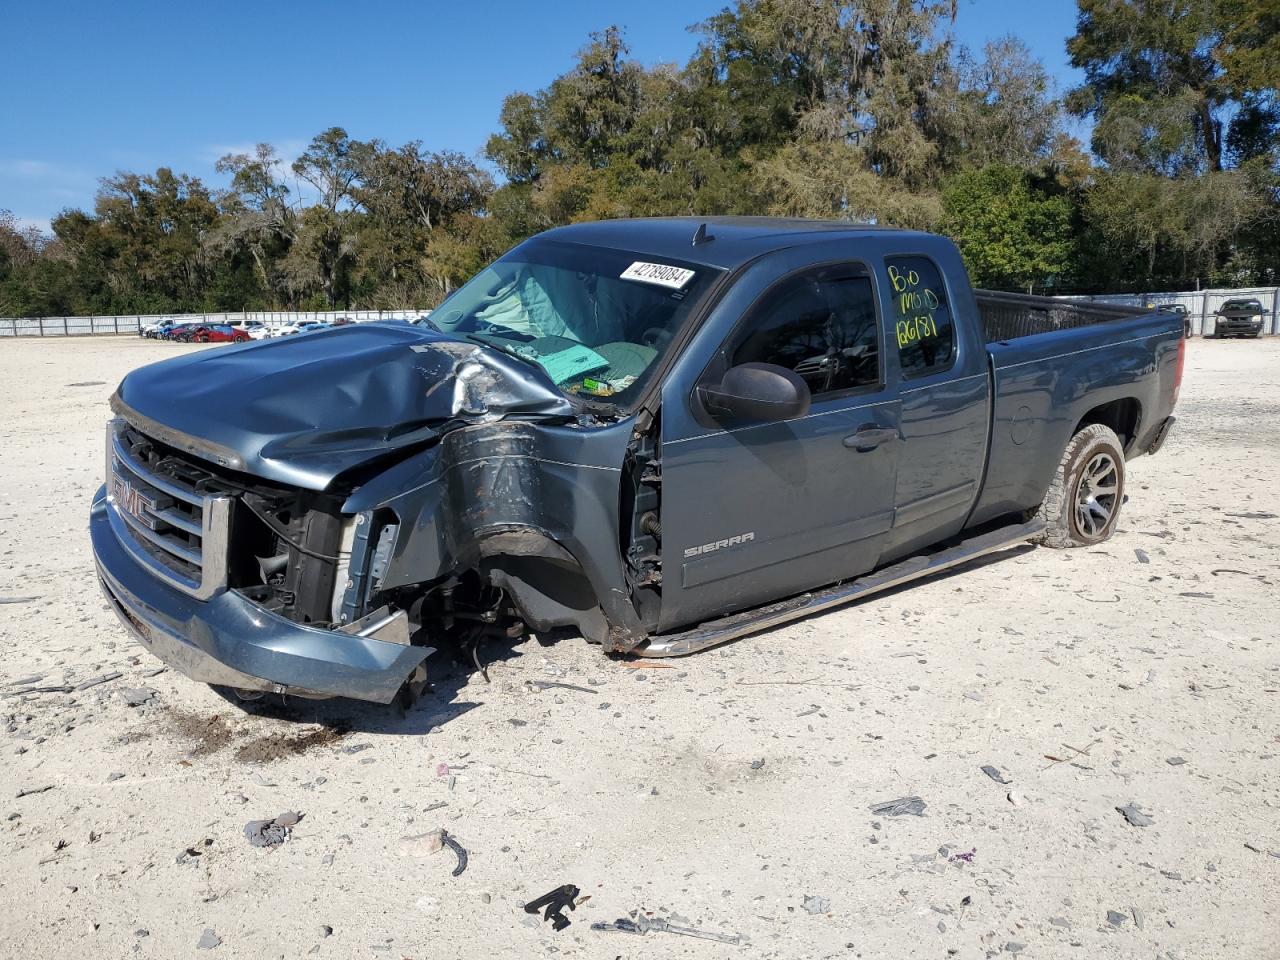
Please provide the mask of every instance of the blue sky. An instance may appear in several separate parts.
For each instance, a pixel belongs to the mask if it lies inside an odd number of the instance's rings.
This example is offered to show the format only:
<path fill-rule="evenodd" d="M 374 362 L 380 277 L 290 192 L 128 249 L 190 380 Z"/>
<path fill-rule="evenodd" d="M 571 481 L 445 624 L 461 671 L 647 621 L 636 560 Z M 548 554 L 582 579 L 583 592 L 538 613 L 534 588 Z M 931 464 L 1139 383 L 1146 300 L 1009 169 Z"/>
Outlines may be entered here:
<path fill-rule="evenodd" d="M 212 166 L 219 155 L 265 140 L 292 157 L 321 129 L 340 124 L 358 139 L 379 138 L 395 145 L 419 138 L 431 149 L 455 149 L 478 156 L 506 93 L 540 88 L 568 67 L 589 32 L 617 23 L 624 26 L 633 57 L 647 63 L 686 60 L 698 40 L 685 27 L 721 9 L 727 0 L 557 0 L 553 3 L 507 2 L 438 3 L 374 0 L 298 4 L 239 0 L 199 4 L 177 0 L 45 0 L 39 3 L 11 0 L 4 14 L 6 41 L 0 63 L 0 207 L 41 226 L 64 207 L 91 208 L 98 178 L 123 169 L 149 172 L 164 164 L 221 186 Z M 1064 41 L 1074 28 L 1076 8 L 1073 0 L 960 0 L 956 37 L 972 48 L 1010 32 L 1022 38 L 1064 87 L 1079 79 L 1066 61 Z"/>

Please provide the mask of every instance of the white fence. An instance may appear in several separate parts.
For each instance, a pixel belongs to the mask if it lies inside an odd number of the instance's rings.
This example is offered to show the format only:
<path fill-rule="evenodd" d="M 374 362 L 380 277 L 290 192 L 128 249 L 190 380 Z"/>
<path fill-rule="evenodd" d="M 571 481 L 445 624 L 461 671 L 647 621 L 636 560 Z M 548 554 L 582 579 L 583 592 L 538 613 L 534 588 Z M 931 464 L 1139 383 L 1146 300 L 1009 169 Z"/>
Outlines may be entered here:
<path fill-rule="evenodd" d="M 1184 306 L 1191 321 L 1193 335 L 1204 335 L 1213 333 L 1213 315 L 1228 299 L 1257 298 L 1264 309 L 1262 334 L 1280 334 L 1280 288 L 1242 288 L 1176 292 L 1082 296 L 1069 298 L 1147 308 L 1180 303 Z"/>
<path fill-rule="evenodd" d="M 225 324 L 232 321 L 257 321 L 273 326 L 312 321 L 331 321 L 344 318 L 359 322 L 378 320 L 412 320 L 429 313 L 428 309 L 413 310 L 262 311 L 180 314 L 21 318 L 0 318 L 0 337 L 21 336 L 74 336 L 100 334 L 136 334 L 146 325 L 166 321 L 195 324 Z"/>
<path fill-rule="evenodd" d="M 356 321 L 414 319 L 431 312 L 426 308 L 402 310 L 274 311 L 181 314 L 23 318 L 0 318 L 0 336 L 71 336 L 97 334 L 136 334 L 144 325 L 170 320 L 176 323 L 224 324 L 233 320 L 258 321 L 274 326 L 311 321 L 332 321 L 341 317 Z M 1129 305 L 1142 308 L 1179 303 L 1185 305 L 1194 336 L 1212 332 L 1212 315 L 1226 300 L 1249 297 L 1258 298 L 1264 309 L 1263 334 L 1280 334 L 1280 288 L 1242 288 L 1178 292 L 1077 296 L 1066 298 Z"/>

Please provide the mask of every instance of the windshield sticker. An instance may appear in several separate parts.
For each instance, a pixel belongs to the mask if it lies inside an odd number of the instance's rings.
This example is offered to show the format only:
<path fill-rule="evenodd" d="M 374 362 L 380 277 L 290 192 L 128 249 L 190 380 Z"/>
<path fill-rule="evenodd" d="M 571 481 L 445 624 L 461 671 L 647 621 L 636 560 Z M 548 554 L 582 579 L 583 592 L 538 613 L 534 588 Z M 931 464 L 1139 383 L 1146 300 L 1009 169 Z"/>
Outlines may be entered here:
<path fill-rule="evenodd" d="M 683 289 L 695 275 L 695 271 L 670 265 L 638 261 L 631 264 L 620 274 L 619 278 L 664 286 L 676 290 Z"/>

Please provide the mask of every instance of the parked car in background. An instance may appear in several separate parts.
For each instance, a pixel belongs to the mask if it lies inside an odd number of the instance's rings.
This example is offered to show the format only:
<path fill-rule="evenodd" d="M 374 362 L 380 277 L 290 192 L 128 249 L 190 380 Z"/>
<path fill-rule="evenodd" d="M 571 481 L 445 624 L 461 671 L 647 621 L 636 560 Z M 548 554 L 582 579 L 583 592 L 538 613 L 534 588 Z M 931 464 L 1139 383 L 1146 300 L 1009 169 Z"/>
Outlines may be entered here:
<path fill-rule="evenodd" d="M 248 330 L 248 334 L 252 340 L 258 340 L 269 339 L 275 335 L 275 329 L 265 324 L 260 323 Z"/>
<path fill-rule="evenodd" d="M 189 324 L 174 324 L 163 328 L 162 327 L 158 337 L 164 340 L 181 342 L 185 341 L 186 336 L 193 325 Z"/>
<path fill-rule="evenodd" d="M 316 332 L 324 330 L 332 329 L 332 324 L 322 321 L 314 321 L 301 324 L 298 329 L 297 333 L 307 333 Z"/>
<path fill-rule="evenodd" d="M 297 333 L 302 325 L 301 321 L 300 322 L 288 323 L 276 328 L 273 335 L 275 337 L 283 337 L 292 335 Z"/>
<path fill-rule="evenodd" d="M 248 331 L 224 324 L 215 325 L 194 325 L 185 332 L 184 336 L 185 342 L 212 343 L 245 342 L 251 339 Z"/>
<path fill-rule="evenodd" d="M 152 339 L 157 338 L 160 334 L 161 329 L 173 324 L 171 320 L 157 320 L 140 325 L 138 332 L 138 336 Z"/>
<path fill-rule="evenodd" d="M 1184 338 L 1190 338 L 1192 333 L 1191 320 L 1186 306 L 1181 303 L 1156 304 L 1153 309 L 1163 312 L 1178 315 L 1183 319 L 1183 330 Z"/>
<path fill-rule="evenodd" d="M 1263 324 L 1263 317 L 1266 311 L 1258 298 L 1234 298 L 1226 301 L 1213 315 L 1215 319 L 1212 331 L 1213 338 L 1221 338 L 1227 336 L 1248 336 L 1256 338 L 1260 336 Z"/>
<path fill-rule="evenodd" d="M 358 322 L 348 317 L 339 317 L 330 322 L 330 326 L 336 327 L 350 325 Z"/>

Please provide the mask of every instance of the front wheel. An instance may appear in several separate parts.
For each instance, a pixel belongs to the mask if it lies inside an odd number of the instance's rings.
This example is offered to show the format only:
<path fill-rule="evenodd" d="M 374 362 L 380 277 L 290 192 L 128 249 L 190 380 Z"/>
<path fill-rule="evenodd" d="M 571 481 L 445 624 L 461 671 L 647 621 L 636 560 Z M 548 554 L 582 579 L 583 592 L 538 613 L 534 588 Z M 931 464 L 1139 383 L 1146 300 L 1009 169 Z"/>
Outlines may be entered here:
<path fill-rule="evenodd" d="M 1038 514 L 1048 525 L 1038 541 L 1053 548 L 1090 546 L 1107 540 L 1115 530 L 1123 500 L 1125 475 L 1125 458 L 1119 437 L 1109 428 L 1098 423 L 1082 428 L 1069 442 Z"/>

